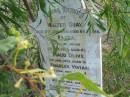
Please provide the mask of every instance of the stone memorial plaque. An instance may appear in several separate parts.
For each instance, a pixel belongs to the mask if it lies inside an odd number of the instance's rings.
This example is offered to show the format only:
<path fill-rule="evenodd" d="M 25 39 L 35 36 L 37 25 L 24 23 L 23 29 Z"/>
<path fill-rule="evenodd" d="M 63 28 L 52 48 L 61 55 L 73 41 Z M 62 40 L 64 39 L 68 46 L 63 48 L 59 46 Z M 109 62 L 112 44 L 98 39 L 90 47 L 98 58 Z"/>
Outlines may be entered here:
<path fill-rule="evenodd" d="M 40 47 L 42 52 L 42 56 L 44 56 L 44 67 L 47 69 L 51 67 L 55 67 L 56 75 L 59 77 L 71 72 L 81 72 L 83 73 L 92 80 L 99 86 L 102 87 L 102 60 L 101 41 L 101 37 L 102 33 L 96 26 L 94 32 L 90 33 L 89 34 L 87 23 L 86 23 L 89 18 L 89 16 L 86 10 L 83 10 L 83 6 L 81 2 L 81 0 L 58 0 L 61 4 L 61 5 L 57 4 L 53 7 L 51 7 L 52 17 L 53 19 L 51 23 L 48 17 L 46 17 L 39 9 L 37 20 L 33 23 L 30 24 L 32 29 L 33 29 L 39 41 Z M 64 86 L 66 90 L 65 91 L 66 96 L 64 97 L 76 97 L 76 94 L 82 86 L 81 85 L 78 81 L 68 81 L 66 80 L 62 82 L 62 86 Z M 63 32 L 62 32 L 52 38 L 56 38 L 59 44 L 59 46 L 58 44 L 59 49 L 55 56 L 54 54 L 53 56 L 52 50 L 52 46 L 49 40 L 46 35 L 51 32 L 58 30 L 62 30 L 60 29 L 64 29 Z M 56 78 L 51 80 L 47 80 L 47 90 L 55 97 L 57 96 L 57 88 L 56 86 L 57 82 Z M 101 96 L 95 93 L 85 90 L 78 96 L 81 97 L 101 97 Z M 48 94 L 47 93 L 48 97 L 52 97 Z"/>

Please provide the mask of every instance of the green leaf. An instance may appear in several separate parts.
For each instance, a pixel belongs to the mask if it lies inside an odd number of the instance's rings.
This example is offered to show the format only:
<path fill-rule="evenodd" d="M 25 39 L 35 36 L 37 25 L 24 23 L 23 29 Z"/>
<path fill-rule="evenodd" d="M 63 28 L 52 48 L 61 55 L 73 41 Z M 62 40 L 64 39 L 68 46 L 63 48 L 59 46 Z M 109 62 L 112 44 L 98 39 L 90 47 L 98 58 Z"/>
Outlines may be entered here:
<path fill-rule="evenodd" d="M 54 30 L 53 30 L 49 32 L 48 33 L 47 37 L 52 37 L 57 35 L 63 32 L 64 32 L 65 28 L 60 29 Z"/>
<path fill-rule="evenodd" d="M 62 5 L 59 1 L 55 0 L 53 1 L 60 5 L 62 6 Z"/>
<path fill-rule="evenodd" d="M 107 97 L 108 97 L 108 93 L 107 95 L 101 88 L 96 85 L 98 84 L 96 84 L 89 79 L 83 74 L 79 72 L 75 72 L 77 73 L 70 73 L 62 77 L 62 81 L 64 79 L 71 80 L 75 80 L 80 82 L 84 87 L 90 91 L 92 91 L 98 93 Z"/>
<path fill-rule="evenodd" d="M 50 40 L 52 45 L 53 51 L 53 55 L 56 55 L 59 49 L 58 47 L 58 43 L 57 40 L 51 39 Z"/>
<path fill-rule="evenodd" d="M 50 21 L 52 22 L 52 16 L 51 7 L 49 5 L 49 9 L 48 13 Z"/>
<path fill-rule="evenodd" d="M 2 5 L 3 7 L 8 8 L 8 10 L 11 14 L 12 15 L 7 17 L 9 18 L 10 16 L 10 20 L 12 16 L 13 19 L 18 18 L 19 18 L 20 21 L 20 19 L 24 20 L 22 21 L 27 20 L 26 12 L 25 11 L 23 7 L 22 7 L 18 4 L 16 4 L 18 3 L 13 0 L 3 0 Z M 15 21 L 16 20 L 12 21 L 15 22 Z"/>
<path fill-rule="evenodd" d="M 53 37 L 63 32 L 65 29 L 63 28 L 64 29 L 54 30 L 49 32 L 47 36 L 48 37 L 50 42 L 51 42 L 53 50 L 53 55 L 56 55 L 58 50 L 59 50 L 58 44 L 59 45 L 57 40 L 55 39 L 53 39 Z"/>
<path fill-rule="evenodd" d="M 96 23 L 99 28 L 103 31 L 106 31 L 106 29 L 103 23 L 98 19 L 96 19 Z"/>
<path fill-rule="evenodd" d="M 12 36 L 5 39 L 1 40 L 0 41 L 0 53 L 4 53 L 13 48 L 14 48 L 14 47 L 17 43 L 17 39 L 14 37 Z"/>
<path fill-rule="evenodd" d="M 39 0 L 41 10 L 45 13 L 46 5 L 45 0 Z"/>

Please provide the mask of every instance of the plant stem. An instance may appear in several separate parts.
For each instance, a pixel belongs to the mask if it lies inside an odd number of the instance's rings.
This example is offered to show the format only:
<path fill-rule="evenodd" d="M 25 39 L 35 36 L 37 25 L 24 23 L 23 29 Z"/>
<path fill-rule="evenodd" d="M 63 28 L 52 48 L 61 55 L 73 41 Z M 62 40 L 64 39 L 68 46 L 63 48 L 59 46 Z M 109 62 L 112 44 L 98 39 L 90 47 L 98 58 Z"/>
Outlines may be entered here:
<path fill-rule="evenodd" d="M 16 49 L 16 53 L 14 57 L 14 67 L 16 67 L 17 63 L 17 58 L 19 53 L 19 49 L 17 47 Z"/>

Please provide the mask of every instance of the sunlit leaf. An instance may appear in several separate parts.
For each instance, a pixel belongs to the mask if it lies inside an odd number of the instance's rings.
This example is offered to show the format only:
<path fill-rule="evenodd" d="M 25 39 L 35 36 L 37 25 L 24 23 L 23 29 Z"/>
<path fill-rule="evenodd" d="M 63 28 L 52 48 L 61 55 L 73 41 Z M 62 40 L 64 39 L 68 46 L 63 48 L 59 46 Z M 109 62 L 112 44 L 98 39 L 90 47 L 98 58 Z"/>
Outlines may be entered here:
<path fill-rule="evenodd" d="M 77 73 L 70 73 L 62 77 L 62 81 L 63 79 L 72 80 L 79 81 L 84 87 L 90 91 L 91 91 L 104 95 L 108 97 L 108 96 L 101 88 L 96 85 L 98 84 L 96 84 L 89 79 L 83 74 L 79 72 L 75 72 Z"/>
<path fill-rule="evenodd" d="M 21 83 L 23 80 L 23 78 L 21 78 L 16 82 L 15 87 L 16 88 L 20 88 L 21 84 Z"/>
<path fill-rule="evenodd" d="M 45 71 L 45 70 L 37 68 L 37 69 L 25 70 L 19 73 L 25 74 L 29 74 L 27 73 L 31 74 L 40 73 L 44 73 Z"/>

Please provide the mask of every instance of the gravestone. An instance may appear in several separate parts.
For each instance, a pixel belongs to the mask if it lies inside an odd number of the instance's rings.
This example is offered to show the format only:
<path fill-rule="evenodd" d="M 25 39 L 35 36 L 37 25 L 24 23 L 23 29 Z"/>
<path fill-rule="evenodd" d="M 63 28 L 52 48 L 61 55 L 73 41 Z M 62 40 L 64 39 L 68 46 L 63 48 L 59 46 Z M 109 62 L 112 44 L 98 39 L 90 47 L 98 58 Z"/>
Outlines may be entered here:
<path fill-rule="evenodd" d="M 102 54 L 101 41 L 102 31 L 97 28 L 99 27 L 95 27 L 95 30 L 91 33 L 89 33 L 88 27 L 86 22 L 89 20 L 89 16 L 86 10 L 83 9 L 84 5 L 83 7 L 81 0 L 57 0 L 59 1 L 61 5 L 57 4 L 53 7 L 51 7 L 51 11 L 53 20 L 50 22 L 49 18 L 45 16 L 41 10 L 39 10 L 38 15 L 38 17 L 36 21 L 30 24 L 30 26 L 35 34 L 38 40 L 39 40 L 39 44 L 41 49 L 41 54 L 44 58 L 43 57 L 44 68 L 49 69 L 50 67 L 54 67 L 56 72 L 56 75 L 59 77 L 71 72 L 81 72 L 83 73 L 99 86 L 102 88 Z M 68 81 L 66 80 L 62 82 L 62 87 L 63 85 L 66 89 L 66 97 L 76 97 L 76 92 L 81 88 L 81 84 L 77 81 Z M 52 46 L 47 36 L 48 33 L 58 30 L 62 30 L 60 29 L 64 29 L 63 32 L 53 37 L 58 39 L 59 47 L 59 49 L 55 56 L 54 54 L 53 56 L 52 47 Z M 55 79 L 51 79 L 53 80 L 47 80 L 47 88 L 51 94 L 52 94 L 56 97 L 57 96 L 56 87 L 57 80 Z M 101 97 L 101 95 L 85 90 L 78 96 L 81 97 Z M 49 4 L 46 6 L 50 7 Z M 50 97 L 48 93 L 48 97 Z"/>

